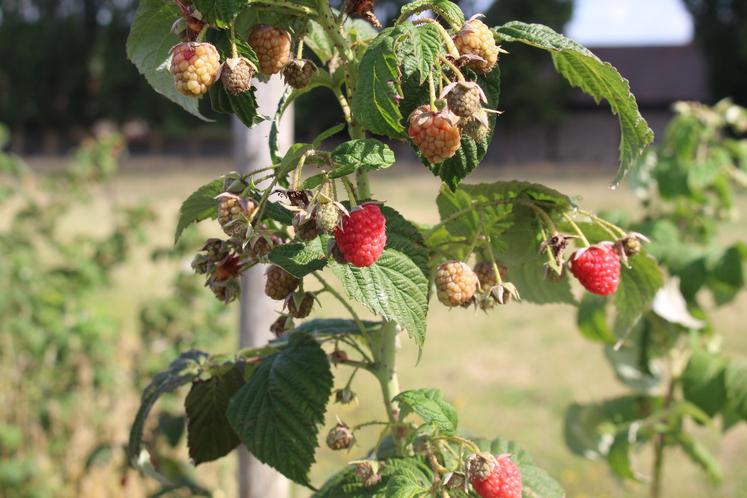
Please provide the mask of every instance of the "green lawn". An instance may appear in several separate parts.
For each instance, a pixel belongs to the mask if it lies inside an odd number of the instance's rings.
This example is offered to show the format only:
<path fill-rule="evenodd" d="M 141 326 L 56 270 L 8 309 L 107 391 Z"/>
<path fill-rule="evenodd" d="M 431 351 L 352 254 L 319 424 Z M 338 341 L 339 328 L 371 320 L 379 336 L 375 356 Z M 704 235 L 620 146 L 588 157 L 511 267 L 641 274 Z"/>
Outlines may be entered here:
<path fill-rule="evenodd" d="M 575 312 L 571 307 L 512 304 L 486 315 L 476 310 L 447 310 L 434 300 L 431 305 L 427 340 L 420 363 L 410 341 L 403 336 L 400 370 L 402 388 L 439 387 L 459 410 L 461 427 L 466 433 L 515 439 L 566 487 L 569 497 L 623 497 L 646 496 L 646 485 L 623 485 L 612 477 L 604 463 L 585 461 L 566 450 L 562 437 L 564 407 L 573 401 L 588 402 L 624 392 L 604 360 L 601 347 L 582 338 L 575 328 Z M 134 168 L 119 175 L 96 203 L 105 204 L 104 198 L 127 202 L 139 200 L 154 202 L 161 216 L 160 227 L 151 234 L 156 242 L 167 244 L 172 236 L 175 214 L 182 199 L 203 182 L 231 168 L 229 164 L 213 160 L 209 170 L 196 163 L 178 164 L 139 160 L 132 163 Z M 744 424 L 720 440 L 718 426 L 698 429 L 725 470 L 725 484 L 719 489 L 710 488 L 704 476 L 675 450 L 665 465 L 665 497 L 747 497 L 747 428 Z M 570 195 L 579 195 L 584 206 L 595 210 L 607 208 L 634 209 L 637 203 L 625 188 L 612 191 L 606 187 L 613 174 L 609 169 L 597 173 L 584 170 L 555 174 L 536 169 L 490 170 L 486 167 L 472 182 L 515 178 L 540 182 Z M 434 222 L 437 216 L 434 203 L 439 184 L 429 173 L 414 166 L 403 172 L 386 172 L 375 177 L 373 187 L 375 195 L 417 222 Z M 134 326 L 133 312 L 140 300 L 162 293 L 163 267 L 146 264 L 137 270 L 124 272 L 112 297 L 129 328 Z M 382 417 L 380 398 L 372 379 L 362 372 L 353 385 L 361 400 L 357 406 L 330 405 L 327 420 L 334 423 L 336 415 L 351 424 Z M 716 314 L 717 329 L 724 335 L 724 349 L 747 358 L 747 336 L 738 314 L 747 304 L 746 296 Z M 318 485 L 335 469 L 358 456 L 376 437 L 375 430 L 359 435 L 359 446 L 349 454 L 334 454 L 324 448 L 318 452 L 319 464 L 313 470 L 313 482 Z M 232 473 L 217 464 L 208 464 L 197 471 L 212 476 L 224 496 L 233 496 Z M 747 239 L 747 225 L 735 222 L 726 232 L 726 237 Z M 648 474 L 650 455 L 642 454 L 637 459 L 638 468 L 644 475 Z M 334 304 L 325 300 L 321 315 L 333 316 L 341 312 Z M 348 371 L 340 368 L 338 381 L 345 382 Z M 741 198 L 742 213 L 747 213 L 747 201 Z M 294 497 L 307 496 L 303 490 L 295 490 Z"/>

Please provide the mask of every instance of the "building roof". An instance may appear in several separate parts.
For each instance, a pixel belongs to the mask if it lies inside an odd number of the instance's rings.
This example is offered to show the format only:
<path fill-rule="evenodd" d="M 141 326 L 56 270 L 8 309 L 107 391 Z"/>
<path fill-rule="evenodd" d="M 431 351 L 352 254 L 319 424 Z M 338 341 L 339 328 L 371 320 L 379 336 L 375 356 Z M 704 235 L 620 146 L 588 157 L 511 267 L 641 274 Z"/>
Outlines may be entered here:
<path fill-rule="evenodd" d="M 691 45 L 679 46 L 602 47 L 589 49 L 601 59 L 610 63 L 618 69 L 622 76 L 629 80 L 632 91 L 641 107 L 667 107 L 677 100 L 687 100 L 710 101 L 711 97 L 708 87 L 706 62 L 698 47 Z M 569 101 L 575 105 L 586 106 L 593 102 L 580 92 L 574 92 Z"/>

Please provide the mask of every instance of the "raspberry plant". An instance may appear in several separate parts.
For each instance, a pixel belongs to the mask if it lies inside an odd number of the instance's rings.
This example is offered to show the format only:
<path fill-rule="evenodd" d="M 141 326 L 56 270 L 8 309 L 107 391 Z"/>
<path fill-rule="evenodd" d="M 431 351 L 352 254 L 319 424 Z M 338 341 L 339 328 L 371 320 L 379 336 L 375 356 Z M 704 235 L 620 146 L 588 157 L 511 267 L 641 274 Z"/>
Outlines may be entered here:
<path fill-rule="evenodd" d="M 612 471 L 623 479 L 643 481 L 646 475 L 636 457 L 647 447 L 653 454 L 650 476 L 651 496 L 661 496 L 665 456 L 671 449 L 680 449 L 717 484 L 723 477 L 716 459 L 696 436 L 693 426 L 714 424 L 719 418 L 724 433 L 747 418 L 747 362 L 724 352 L 721 338 L 708 311 L 732 302 L 744 286 L 744 263 L 747 259 L 747 246 L 744 241 L 723 242 L 730 234 L 718 226 L 735 220 L 734 191 L 747 188 L 747 140 L 735 138 L 747 132 L 747 110 L 724 100 L 713 107 L 683 102 L 675 105 L 675 116 L 660 147 L 648 151 L 642 164 L 631 177 L 631 183 L 641 202 L 643 216 L 639 220 L 616 214 L 634 233 L 625 234 L 610 225 L 601 230 L 587 223 L 578 225 L 592 241 L 611 237 L 610 230 L 620 235 L 622 258 L 637 258 L 644 240 L 649 250 L 666 270 L 670 278 L 631 328 L 620 308 L 611 311 L 608 298 L 585 295 L 578 310 L 578 324 L 585 338 L 605 344 L 605 355 L 620 381 L 631 391 L 624 395 L 588 404 L 574 404 L 567 410 L 565 433 L 569 449 L 581 455 L 606 459 Z M 622 273 L 621 292 L 626 278 Z"/>
<path fill-rule="evenodd" d="M 155 89 L 197 116 L 209 112 L 233 114 L 249 127 L 270 118 L 275 126 L 290 103 L 308 91 L 332 91 L 340 105 L 346 122 L 324 132 L 310 143 L 298 143 L 281 153 L 274 125 L 268 141 L 273 162 L 245 175 L 229 173 L 199 188 L 183 203 L 175 239 L 192 223 L 218 218 L 228 238 L 209 240 L 192 264 L 218 298 L 229 303 L 241 292 L 238 276 L 252 265 L 269 263 L 266 291 L 284 312 L 271 328 L 277 337 L 263 347 L 218 355 L 192 350 L 181 355 L 147 387 L 131 431 L 129 454 L 132 465 L 162 480 L 142 442 L 147 415 L 161 394 L 191 384 L 185 404 L 190 455 L 195 464 L 218 459 L 242 443 L 259 459 L 322 497 L 519 496 L 563 497 L 562 487 L 513 442 L 500 437 L 493 439 L 467 437 L 459 432 L 457 412 L 435 388 L 400 390 L 396 368 L 397 337 L 403 332 L 422 349 L 426 336 L 426 319 L 434 281 L 439 302 L 458 308 L 476 306 L 499 316 L 500 306 L 519 301 L 578 305 L 567 266 L 571 244 L 588 260 L 576 274 L 593 293 L 608 294 L 624 337 L 649 307 L 663 279 L 657 264 L 643 249 L 619 262 L 633 237 L 614 224 L 580 208 L 574 198 L 547 187 L 518 180 L 475 185 L 461 183 L 484 158 L 499 111 L 501 61 L 509 57 L 501 46 L 520 42 L 548 52 L 561 76 L 597 100 L 606 99 L 621 123 L 620 164 L 615 186 L 654 139 L 625 81 L 615 69 L 578 44 L 544 26 L 515 22 L 490 28 L 477 17 L 466 21 L 460 7 L 447 0 L 418 0 L 404 5 L 393 26 L 381 28 L 370 1 L 346 1 L 338 11 L 323 0 L 199 0 L 187 1 L 141 0 L 128 42 L 128 54 Z M 309 476 L 330 398 L 345 404 L 356 396 L 346 388 L 333 392 L 332 365 L 352 376 L 358 371 L 370 372 L 381 388 L 386 418 L 351 427 L 341 421 L 326 438 L 330 450 L 350 448 L 358 431 L 382 430 L 374 448 L 360 448 L 361 457 L 324 483 L 310 483 Z M 409 141 L 428 170 L 443 181 L 436 203 L 442 221 L 432 226 L 417 225 L 377 200 L 370 189 L 369 174 L 394 166 L 396 156 L 387 141 Z M 288 86 L 273 118 L 258 115 L 253 88 L 235 79 L 238 59 L 259 85 L 271 74 L 282 74 Z M 225 78 L 203 70 L 209 60 L 179 67 L 176 83 L 166 70 L 185 44 L 212 44 L 221 56 Z M 345 318 L 300 320 L 325 299 L 339 300 L 351 316 Z M 201 74 L 198 84 L 213 81 L 203 101 L 180 94 L 176 87 Z M 361 303 L 374 317 L 360 317 L 350 301 Z M 350 139 L 332 146 L 329 140 L 345 130 Z M 606 255 L 599 266 L 588 256 L 600 253 Z M 600 239 L 588 235 L 590 228 L 606 235 Z M 328 273 L 336 277 L 340 285 L 329 284 Z"/>

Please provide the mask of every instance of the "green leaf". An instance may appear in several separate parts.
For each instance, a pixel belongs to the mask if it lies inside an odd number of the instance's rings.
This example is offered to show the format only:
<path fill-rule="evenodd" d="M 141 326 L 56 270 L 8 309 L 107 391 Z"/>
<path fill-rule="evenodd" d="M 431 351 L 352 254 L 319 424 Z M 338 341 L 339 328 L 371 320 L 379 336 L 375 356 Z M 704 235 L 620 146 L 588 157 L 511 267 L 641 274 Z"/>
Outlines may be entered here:
<path fill-rule="evenodd" d="M 175 4 L 158 0 L 140 0 L 127 40 L 127 56 L 132 61 L 154 90 L 182 107 L 188 112 L 202 119 L 207 120 L 200 112 L 198 108 L 198 99 L 180 94 L 176 89 L 173 76 L 169 73 L 170 49 L 181 41 L 178 36 L 171 32 L 171 26 L 181 16 Z"/>
<path fill-rule="evenodd" d="M 675 439 L 684 452 L 691 460 L 705 471 L 711 483 L 715 485 L 721 483 L 723 479 L 723 473 L 717 461 L 711 453 L 702 444 L 695 440 L 688 434 L 681 431 L 675 432 Z"/>
<path fill-rule="evenodd" d="M 725 376 L 726 390 L 728 402 L 736 415 L 740 416 L 743 420 L 747 421 L 747 361 L 741 360 L 732 360 L 727 367 Z"/>
<path fill-rule="evenodd" d="M 365 52 L 360 63 L 355 93 L 352 100 L 351 109 L 359 124 L 373 133 L 394 137 L 403 137 L 404 128 L 401 123 L 402 117 L 397 103 L 402 94 L 397 58 L 394 51 L 394 45 L 398 32 L 393 28 L 387 28 L 380 32 Z"/>
<path fill-rule="evenodd" d="M 633 468 L 630 456 L 631 446 L 627 431 L 620 431 L 614 438 L 607 455 L 607 460 L 611 470 L 619 477 L 626 479 L 637 479 L 636 474 Z"/>
<path fill-rule="evenodd" d="M 654 393 L 661 387 L 662 375 L 661 369 L 654 361 L 652 320 L 642 320 L 627 333 L 620 345 L 606 345 L 604 349 L 606 358 L 610 362 L 619 381 L 632 389 L 642 393 Z"/>
<path fill-rule="evenodd" d="M 175 233 L 175 243 L 178 241 L 182 233 L 189 225 L 209 218 L 214 219 L 217 217 L 217 203 L 216 196 L 220 194 L 224 191 L 224 180 L 222 176 L 202 186 L 194 192 L 182 203 Z"/>
<path fill-rule="evenodd" d="M 332 158 L 336 166 L 331 171 L 311 176 L 304 181 L 304 188 L 310 189 L 321 185 L 326 178 L 334 179 L 349 175 L 359 170 L 374 170 L 387 168 L 393 164 L 395 160 L 394 152 L 387 145 L 376 139 L 356 139 L 342 143 L 333 150 Z"/>
<path fill-rule="evenodd" d="M 389 477 L 386 489 L 386 498 L 413 498 L 431 496 L 432 478 L 430 472 L 424 471 L 424 468 L 405 468 L 403 467 Z"/>
<path fill-rule="evenodd" d="M 428 262 L 428 250 L 422 235 L 414 224 L 404 218 L 400 213 L 387 205 L 380 206 L 382 213 L 386 219 L 386 232 L 387 240 L 386 247 L 396 250 L 408 256 L 418 267 L 426 279 L 430 279 L 430 270 Z"/>
<path fill-rule="evenodd" d="M 650 307 L 657 290 L 663 286 L 663 274 L 654 260 L 642 253 L 629 259 L 629 267 L 623 265 L 621 272 L 621 283 L 613 298 L 617 310 L 616 325 L 620 333 L 625 334 L 636 322 L 644 311 Z"/>
<path fill-rule="evenodd" d="M 726 400 L 725 374 L 727 363 L 723 357 L 709 353 L 699 348 L 694 350 L 682 377 L 683 394 L 686 400 L 696 405 L 711 417 L 720 411 Z"/>
<path fill-rule="evenodd" d="M 387 319 L 396 321 L 421 348 L 425 339 L 425 323 L 428 307 L 429 281 L 415 262 L 406 254 L 391 248 L 386 248 L 378 261 L 369 267 L 361 268 L 348 265 L 331 264 L 333 270 L 342 283 L 349 297 L 365 305 L 370 311 Z"/>
<path fill-rule="evenodd" d="M 313 463 L 319 429 L 324 420 L 327 402 L 331 393 L 333 383 L 327 356 L 318 343 L 307 335 L 294 335 L 286 348 L 263 359 L 251 378 L 230 401 L 227 413 L 228 421 L 251 453 L 261 461 L 273 467 L 287 477 L 301 484 L 309 485 L 308 472 Z"/>
<path fill-rule="evenodd" d="M 637 103 L 630 90 L 630 85 L 611 64 L 604 62 L 583 46 L 556 32 L 547 26 L 513 21 L 495 29 L 498 41 L 519 42 L 549 51 L 551 55 L 556 69 L 572 86 L 580 89 L 594 98 L 598 104 L 603 98 L 609 102 L 612 112 L 618 116 L 621 131 L 620 152 L 620 165 L 614 183 L 618 183 L 629 169 L 636 164 L 646 148 L 653 140 L 653 133 L 639 111 Z"/>
<path fill-rule="evenodd" d="M 607 323 L 607 315 L 606 311 L 607 299 L 586 292 L 578 308 L 577 321 L 578 326 L 583 336 L 590 340 L 610 344 L 614 344 L 617 339 Z"/>
<path fill-rule="evenodd" d="M 329 337 L 345 335 L 360 335 L 361 331 L 355 321 L 346 319 L 312 319 L 303 323 L 279 337 L 271 341 L 272 346 L 281 346 L 289 343 L 291 336 L 297 334 L 304 334 L 321 339 Z M 381 326 L 381 322 L 365 321 L 360 321 L 364 328 L 369 333 L 377 333 Z"/>
<path fill-rule="evenodd" d="M 399 404 L 401 411 L 400 418 L 404 418 L 410 413 L 414 413 L 421 417 L 425 423 L 434 426 L 441 434 L 448 435 L 452 435 L 456 433 L 458 422 L 458 416 L 454 407 L 443 399 L 443 393 L 437 389 L 419 389 L 402 392 L 393 399 Z"/>
<path fill-rule="evenodd" d="M 438 29 L 430 24 L 416 26 L 409 22 L 398 25 L 398 29 L 402 34 L 395 44 L 395 49 L 402 64 L 404 77 L 417 76 L 418 85 L 423 85 L 431 74 L 442 50 L 442 42 Z"/>
<path fill-rule="evenodd" d="M 497 438 L 492 440 L 472 439 L 483 450 L 495 455 L 510 454 L 511 459 L 519 467 L 522 478 L 523 498 L 565 498 L 566 494 L 561 485 L 544 470 L 536 465 L 532 457 L 514 442 L 501 438 Z"/>
<path fill-rule="evenodd" d="M 195 381 L 185 400 L 185 411 L 187 416 L 188 444 L 190 457 L 195 465 L 221 458 L 238 446 L 239 438 L 229 424 L 225 414 L 231 397 L 244 385 L 244 375 L 239 367 L 234 366 L 221 375 L 214 376 L 207 380 Z"/>
<path fill-rule="evenodd" d="M 367 487 L 363 485 L 355 473 L 355 467 L 349 466 L 336 474 L 328 480 L 320 490 L 313 494 L 311 498 L 390 498 L 389 492 L 397 492 L 401 489 L 406 489 L 402 478 L 406 477 L 415 482 L 432 482 L 432 472 L 424 462 L 417 458 L 393 458 L 379 462 L 382 479 L 377 483 Z M 413 498 L 418 495 L 404 495 L 400 494 L 393 496 Z M 388 488 L 389 483 L 395 479 L 399 481 L 390 488 Z"/>
<path fill-rule="evenodd" d="M 402 5 L 399 21 L 406 19 L 418 13 L 428 10 L 432 10 L 437 16 L 444 18 L 449 25 L 455 29 L 460 27 L 465 23 L 464 15 L 460 7 L 456 4 L 448 0 L 416 0 Z"/>
<path fill-rule="evenodd" d="M 142 446 L 143 432 L 148 415 L 160 396 L 191 382 L 200 375 L 204 362 L 209 357 L 207 353 L 195 350 L 191 350 L 182 354 L 172 362 L 168 369 L 155 375 L 151 382 L 143 392 L 139 409 L 131 426 L 127 451 L 128 460 L 133 467 L 157 479 L 162 482 L 169 483 L 169 481 L 159 474 L 152 466 L 148 452 Z"/>
<path fill-rule="evenodd" d="M 311 20 L 309 23 L 309 30 L 304 38 L 304 42 L 314 53 L 319 59 L 322 65 L 326 65 L 332 58 L 336 52 L 336 50 L 332 42 L 322 27 L 318 22 Z"/>
<path fill-rule="evenodd" d="M 711 291 L 718 305 L 726 304 L 732 301 L 745 286 L 744 265 L 747 260 L 747 244 L 743 242 L 738 242 L 717 255 L 708 259 L 706 263 L 708 271 L 706 281 L 706 285 Z"/>
<path fill-rule="evenodd" d="M 203 20 L 207 21 L 211 25 L 223 29 L 228 28 L 234 19 L 247 3 L 246 0 L 194 0 L 194 4 L 202 16 Z"/>
<path fill-rule="evenodd" d="M 657 398 L 634 395 L 624 396 L 590 404 L 582 404 L 574 403 L 567 408 L 564 421 L 564 438 L 569 449 L 574 453 L 589 459 L 605 458 L 609 455 L 617 434 L 628 427 L 630 423 L 646 417 L 661 405 L 661 400 Z"/>
<path fill-rule="evenodd" d="M 276 247 L 270 252 L 269 257 L 270 261 L 279 266 L 298 278 L 302 278 L 310 273 L 323 269 L 327 264 L 327 260 L 317 240 L 310 243 L 294 243 L 284 244 Z"/>

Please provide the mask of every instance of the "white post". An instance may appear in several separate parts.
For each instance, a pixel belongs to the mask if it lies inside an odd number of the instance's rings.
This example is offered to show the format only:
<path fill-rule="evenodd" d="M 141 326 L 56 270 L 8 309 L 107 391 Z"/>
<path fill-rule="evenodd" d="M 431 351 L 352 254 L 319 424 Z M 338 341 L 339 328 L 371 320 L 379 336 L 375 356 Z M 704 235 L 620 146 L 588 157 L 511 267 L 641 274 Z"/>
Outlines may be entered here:
<path fill-rule="evenodd" d="M 240 317 L 239 344 L 241 348 L 261 346 L 272 337 L 269 327 L 277 315 L 278 302 L 270 300 L 264 293 L 264 279 L 265 265 L 257 265 L 243 273 L 241 280 Z M 287 479 L 249 454 L 242 444 L 239 449 L 239 466 L 238 470 L 239 498 L 285 498 L 289 496 L 290 485 Z M 234 159 L 237 170 L 243 173 L 270 165 L 269 140 L 271 121 L 266 121 L 249 130 L 234 116 L 232 123 Z M 271 117 L 275 114 L 278 101 L 286 88 L 279 76 L 275 76 L 267 83 L 257 85 L 256 95 L 260 113 Z M 279 126 L 279 144 L 282 153 L 293 143 L 293 112 L 290 108 L 285 114 Z"/>

